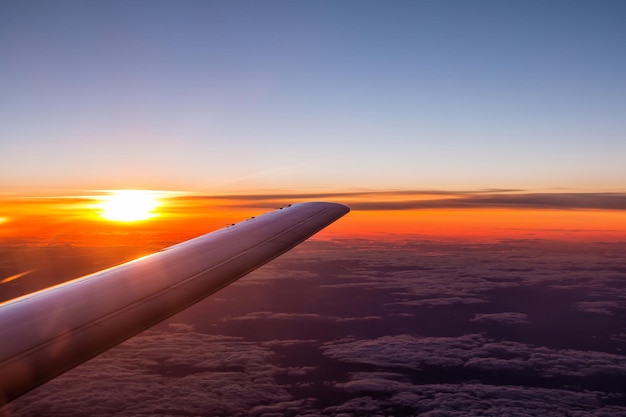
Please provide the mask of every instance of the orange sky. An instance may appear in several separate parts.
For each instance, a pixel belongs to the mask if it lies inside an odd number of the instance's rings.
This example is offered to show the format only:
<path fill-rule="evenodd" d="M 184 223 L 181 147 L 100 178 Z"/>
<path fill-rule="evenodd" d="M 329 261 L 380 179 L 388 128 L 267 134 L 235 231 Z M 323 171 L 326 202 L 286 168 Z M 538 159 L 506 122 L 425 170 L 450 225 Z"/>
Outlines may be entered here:
<path fill-rule="evenodd" d="M 43 245 L 64 243 L 83 246 L 131 245 L 140 243 L 145 247 L 156 249 L 208 232 L 279 207 L 277 200 L 286 196 L 262 199 L 257 196 L 232 198 L 183 195 L 179 193 L 162 198 L 153 218 L 144 221 L 124 223 L 106 220 L 102 217 L 97 194 L 79 196 L 3 198 L 0 207 L 0 238 L 7 241 L 22 240 Z M 379 239 L 435 238 L 480 239 L 526 238 L 531 239 L 600 240 L 613 241 L 626 239 L 626 210 L 591 209 L 499 208 L 473 207 L 469 208 L 442 208 L 387 210 L 374 209 L 370 210 L 357 209 L 319 234 L 317 238 L 352 237 Z M 354 196 L 334 199 L 358 206 L 370 197 L 364 196 Z M 292 202 L 302 198 L 294 196 Z"/>
<path fill-rule="evenodd" d="M 335 232 L 359 235 L 377 235 L 392 234 L 399 238 L 415 236 L 431 237 L 489 239 L 515 238 L 526 239 L 605 240 L 609 241 L 626 240 L 626 214 L 622 211 L 596 210 L 582 210 L 496 209 L 479 209 L 410 210 L 402 211 L 371 211 L 355 212 L 335 228 Z"/>

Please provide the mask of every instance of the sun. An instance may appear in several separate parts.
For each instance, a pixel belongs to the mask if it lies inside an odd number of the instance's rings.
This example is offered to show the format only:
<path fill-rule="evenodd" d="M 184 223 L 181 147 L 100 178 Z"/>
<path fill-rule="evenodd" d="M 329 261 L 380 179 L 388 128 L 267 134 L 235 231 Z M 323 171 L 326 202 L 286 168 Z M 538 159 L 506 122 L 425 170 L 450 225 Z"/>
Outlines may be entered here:
<path fill-rule="evenodd" d="M 101 203 L 97 204 L 100 210 L 100 215 L 105 219 L 113 221 L 128 222 L 135 222 L 149 219 L 156 216 L 155 209 L 161 205 L 161 203 L 158 198 L 158 193 L 145 190 L 111 190 L 108 196 L 103 197 Z"/>

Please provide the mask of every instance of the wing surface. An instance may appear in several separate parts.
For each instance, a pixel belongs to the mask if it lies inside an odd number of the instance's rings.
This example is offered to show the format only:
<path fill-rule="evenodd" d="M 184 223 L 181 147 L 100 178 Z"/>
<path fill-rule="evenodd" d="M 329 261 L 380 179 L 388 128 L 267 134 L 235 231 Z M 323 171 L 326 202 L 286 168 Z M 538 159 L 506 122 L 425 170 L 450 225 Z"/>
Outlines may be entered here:
<path fill-rule="evenodd" d="M 312 202 L 297 204 L 262 215 L 179 244 L 142 258 L 0 304 L 0 406 L 14 399 L 66 371 L 199 301 L 287 251 L 347 213 L 348 207 L 333 203 Z"/>

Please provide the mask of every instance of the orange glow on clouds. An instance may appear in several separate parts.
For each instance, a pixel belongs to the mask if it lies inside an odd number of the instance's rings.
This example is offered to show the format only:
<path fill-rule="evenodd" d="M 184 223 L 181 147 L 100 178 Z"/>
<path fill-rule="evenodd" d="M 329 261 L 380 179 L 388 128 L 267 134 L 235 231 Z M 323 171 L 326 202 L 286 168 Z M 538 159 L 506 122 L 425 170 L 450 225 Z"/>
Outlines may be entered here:
<path fill-rule="evenodd" d="M 25 276 L 35 271 L 35 269 L 31 269 L 26 271 L 25 271 L 0 279 L 0 284 L 4 284 L 15 280 Z"/>

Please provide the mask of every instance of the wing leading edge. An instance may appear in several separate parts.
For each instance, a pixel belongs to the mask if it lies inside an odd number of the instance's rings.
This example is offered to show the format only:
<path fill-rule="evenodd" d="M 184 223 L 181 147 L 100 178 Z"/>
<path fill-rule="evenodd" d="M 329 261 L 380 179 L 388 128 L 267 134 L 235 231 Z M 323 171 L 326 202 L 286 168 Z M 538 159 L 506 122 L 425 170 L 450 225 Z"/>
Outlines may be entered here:
<path fill-rule="evenodd" d="M 297 204 L 259 216 L 179 244 L 142 258 L 47 289 L 0 304 L 0 406 L 14 399 L 66 371 L 201 300 L 292 248 L 349 212 L 349 207 L 333 203 L 312 202 Z"/>

